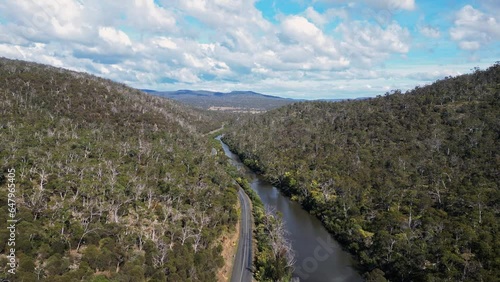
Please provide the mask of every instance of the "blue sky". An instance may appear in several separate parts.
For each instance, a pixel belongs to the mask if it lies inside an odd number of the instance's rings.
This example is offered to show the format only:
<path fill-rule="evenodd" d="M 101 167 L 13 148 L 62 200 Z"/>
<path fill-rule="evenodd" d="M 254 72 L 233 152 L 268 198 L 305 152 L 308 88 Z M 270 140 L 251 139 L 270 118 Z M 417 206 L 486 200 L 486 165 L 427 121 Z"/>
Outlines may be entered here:
<path fill-rule="evenodd" d="M 90 73 L 125 83 L 133 87 L 161 90 L 198 89 L 219 91 L 248 90 L 281 96 L 310 99 L 323 98 L 348 98 L 379 95 L 394 89 L 410 89 L 418 85 L 424 85 L 441 78 L 466 73 L 475 67 L 485 68 L 500 60 L 500 0 L 444 0 L 440 1 L 420 0 L 196 0 L 60 0 L 46 1 L 24 0 L 5 0 L 0 2 L 0 56 L 38 62 Z"/>

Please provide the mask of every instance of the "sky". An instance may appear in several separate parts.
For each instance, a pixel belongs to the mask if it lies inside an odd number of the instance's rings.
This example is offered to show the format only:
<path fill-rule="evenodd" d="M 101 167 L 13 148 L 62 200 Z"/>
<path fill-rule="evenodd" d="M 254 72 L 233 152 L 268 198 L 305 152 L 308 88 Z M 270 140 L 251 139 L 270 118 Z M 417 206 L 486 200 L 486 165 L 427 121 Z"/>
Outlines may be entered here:
<path fill-rule="evenodd" d="M 0 56 L 37 62 L 90 73 L 142 89 L 167 90 L 186 89 L 220 91 L 247 90 L 285 97 L 308 99 L 328 98 L 332 99 L 377 96 L 398 88 L 404 90 L 432 83 L 438 79 L 470 72 L 475 66 L 484 69 L 500 60 L 500 1 L 494 0 L 209 0 L 0 0 Z"/>

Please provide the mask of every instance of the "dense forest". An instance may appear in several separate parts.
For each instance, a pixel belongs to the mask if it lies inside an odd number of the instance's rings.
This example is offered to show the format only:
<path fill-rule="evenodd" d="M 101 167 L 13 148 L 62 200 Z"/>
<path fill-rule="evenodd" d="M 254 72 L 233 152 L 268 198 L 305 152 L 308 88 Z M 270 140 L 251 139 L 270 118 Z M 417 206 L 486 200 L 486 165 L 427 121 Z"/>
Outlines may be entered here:
<path fill-rule="evenodd" d="M 237 219 L 235 186 L 225 170 L 226 160 L 224 154 L 217 154 L 210 140 L 203 134 L 221 126 L 220 117 L 189 108 L 168 100 L 151 96 L 121 84 L 89 75 L 32 63 L 0 59 L 0 211 L 0 280 L 23 281 L 216 281 L 216 272 L 222 264 L 220 237 L 226 230 L 233 230 Z M 9 206 L 7 193 L 11 178 L 6 178 L 14 168 L 16 227 L 15 248 L 17 267 L 16 275 L 8 275 L 9 231 L 7 225 Z"/>
<path fill-rule="evenodd" d="M 333 103 L 325 102 L 310 102 L 293 104 L 259 115 L 233 121 L 224 140 L 251 168 L 262 174 L 283 192 L 319 218 L 330 232 L 357 257 L 368 281 L 500 281 L 500 224 L 499 220 L 500 200 L 500 63 L 485 70 L 476 69 L 473 73 L 453 78 L 449 77 L 405 93 L 397 91 L 369 100 Z"/>
<path fill-rule="evenodd" d="M 261 174 L 322 221 L 326 228 L 357 257 L 368 281 L 496 281 L 500 279 L 500 225 L 498 221 L 500 204 L 500 64 L 466 75 L 441 80 L 405 93 L 397 91 L 370 100 L 338 102 L 308 102 L 289 105 L 261 115 L 229 115 L 187 107 L 173 101 L 149 95 L 121 84 L 90 75 L 37 64 L 0 58 L 0 278 L 14 281 L 217 281 L 216 273 L 223 264 L 221 237 L 228 231 L 235 232 L 237 192 L 233 177 L 253 200 L 256 244 L 253 275 L 260 281 L 287 280 L 291 275 L 293 257 L 279 217 L 265 209 L 244 178 L 228 165 L 227 159 L 209 133 L 227 123 L 225 142 L 253 169 Z M 15 199 L 15 233 L 16 275 L 8 275 L 11 231 L 8 227 L 13 205 L 8 198 Z M 16 185 L 14 192 L 9 191 L 12 182 Z"/>

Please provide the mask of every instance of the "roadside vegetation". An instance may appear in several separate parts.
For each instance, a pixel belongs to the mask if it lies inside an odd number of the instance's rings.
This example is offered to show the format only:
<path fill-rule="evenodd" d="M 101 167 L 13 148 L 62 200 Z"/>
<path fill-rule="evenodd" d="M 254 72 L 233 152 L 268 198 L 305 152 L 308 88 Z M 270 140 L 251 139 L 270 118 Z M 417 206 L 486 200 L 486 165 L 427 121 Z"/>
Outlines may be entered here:
<path fill-rule="evenodd" d="M 227 169 L 229 173 L 250 198 L 252 205 L 252 213 L 255 227 L 254 232 L 254 236 L 256 243 L 256 252 L 254 256 L 254 278 L 258 281 L 290 281 L 293 271 L 294 255 L 290 243 L 287 239 L 285 229 L 280 215 L 268 207 L 265 207 L 257 193 L 251 187 L 246 177 L 229 164 Z"/>

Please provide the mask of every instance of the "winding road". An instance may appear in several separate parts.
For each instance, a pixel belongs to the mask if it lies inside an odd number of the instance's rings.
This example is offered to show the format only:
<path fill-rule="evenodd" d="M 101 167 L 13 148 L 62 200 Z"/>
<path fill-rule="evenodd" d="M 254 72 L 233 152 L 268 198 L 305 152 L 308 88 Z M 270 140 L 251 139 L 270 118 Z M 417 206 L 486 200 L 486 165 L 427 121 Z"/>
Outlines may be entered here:
<path fill-rule="evenodd" d="M 240 232 L 238 241 L 238 245 L 235 257 L 230 282 L 251 282 L 253 278 L 252 267 L 253 260 L 252 251 L 252 243 L 253 235 L 252 228 L 253 224 L 252 219 L 251 203 L 249 198 L 240 186 L 238 193 L 238 196 L 240 203 L 241 216 L 240 221 Z M 228 146 L 221 141 L 221 135 L 216 138 L 221 144 L 225 154 L 229 159 L 232 165 L 239 167 L 245 167 L 240 163 L 233 160 L 238 158 L 230 151 Z M 235 180 L 235 185 L 238 185 Z"/>
<path fill-rule="evenodd" d="M 252 282 L 252 271 L 251 273 L 252 265 L 252 218 L 250 200 L 243 190 L 240 188 L 238 192 L 238 196 L 240 201 L 241 211 L 240 236 L 239 237 L 237 252 L 235 257 L 231 279 L 231 282 Z"/>

